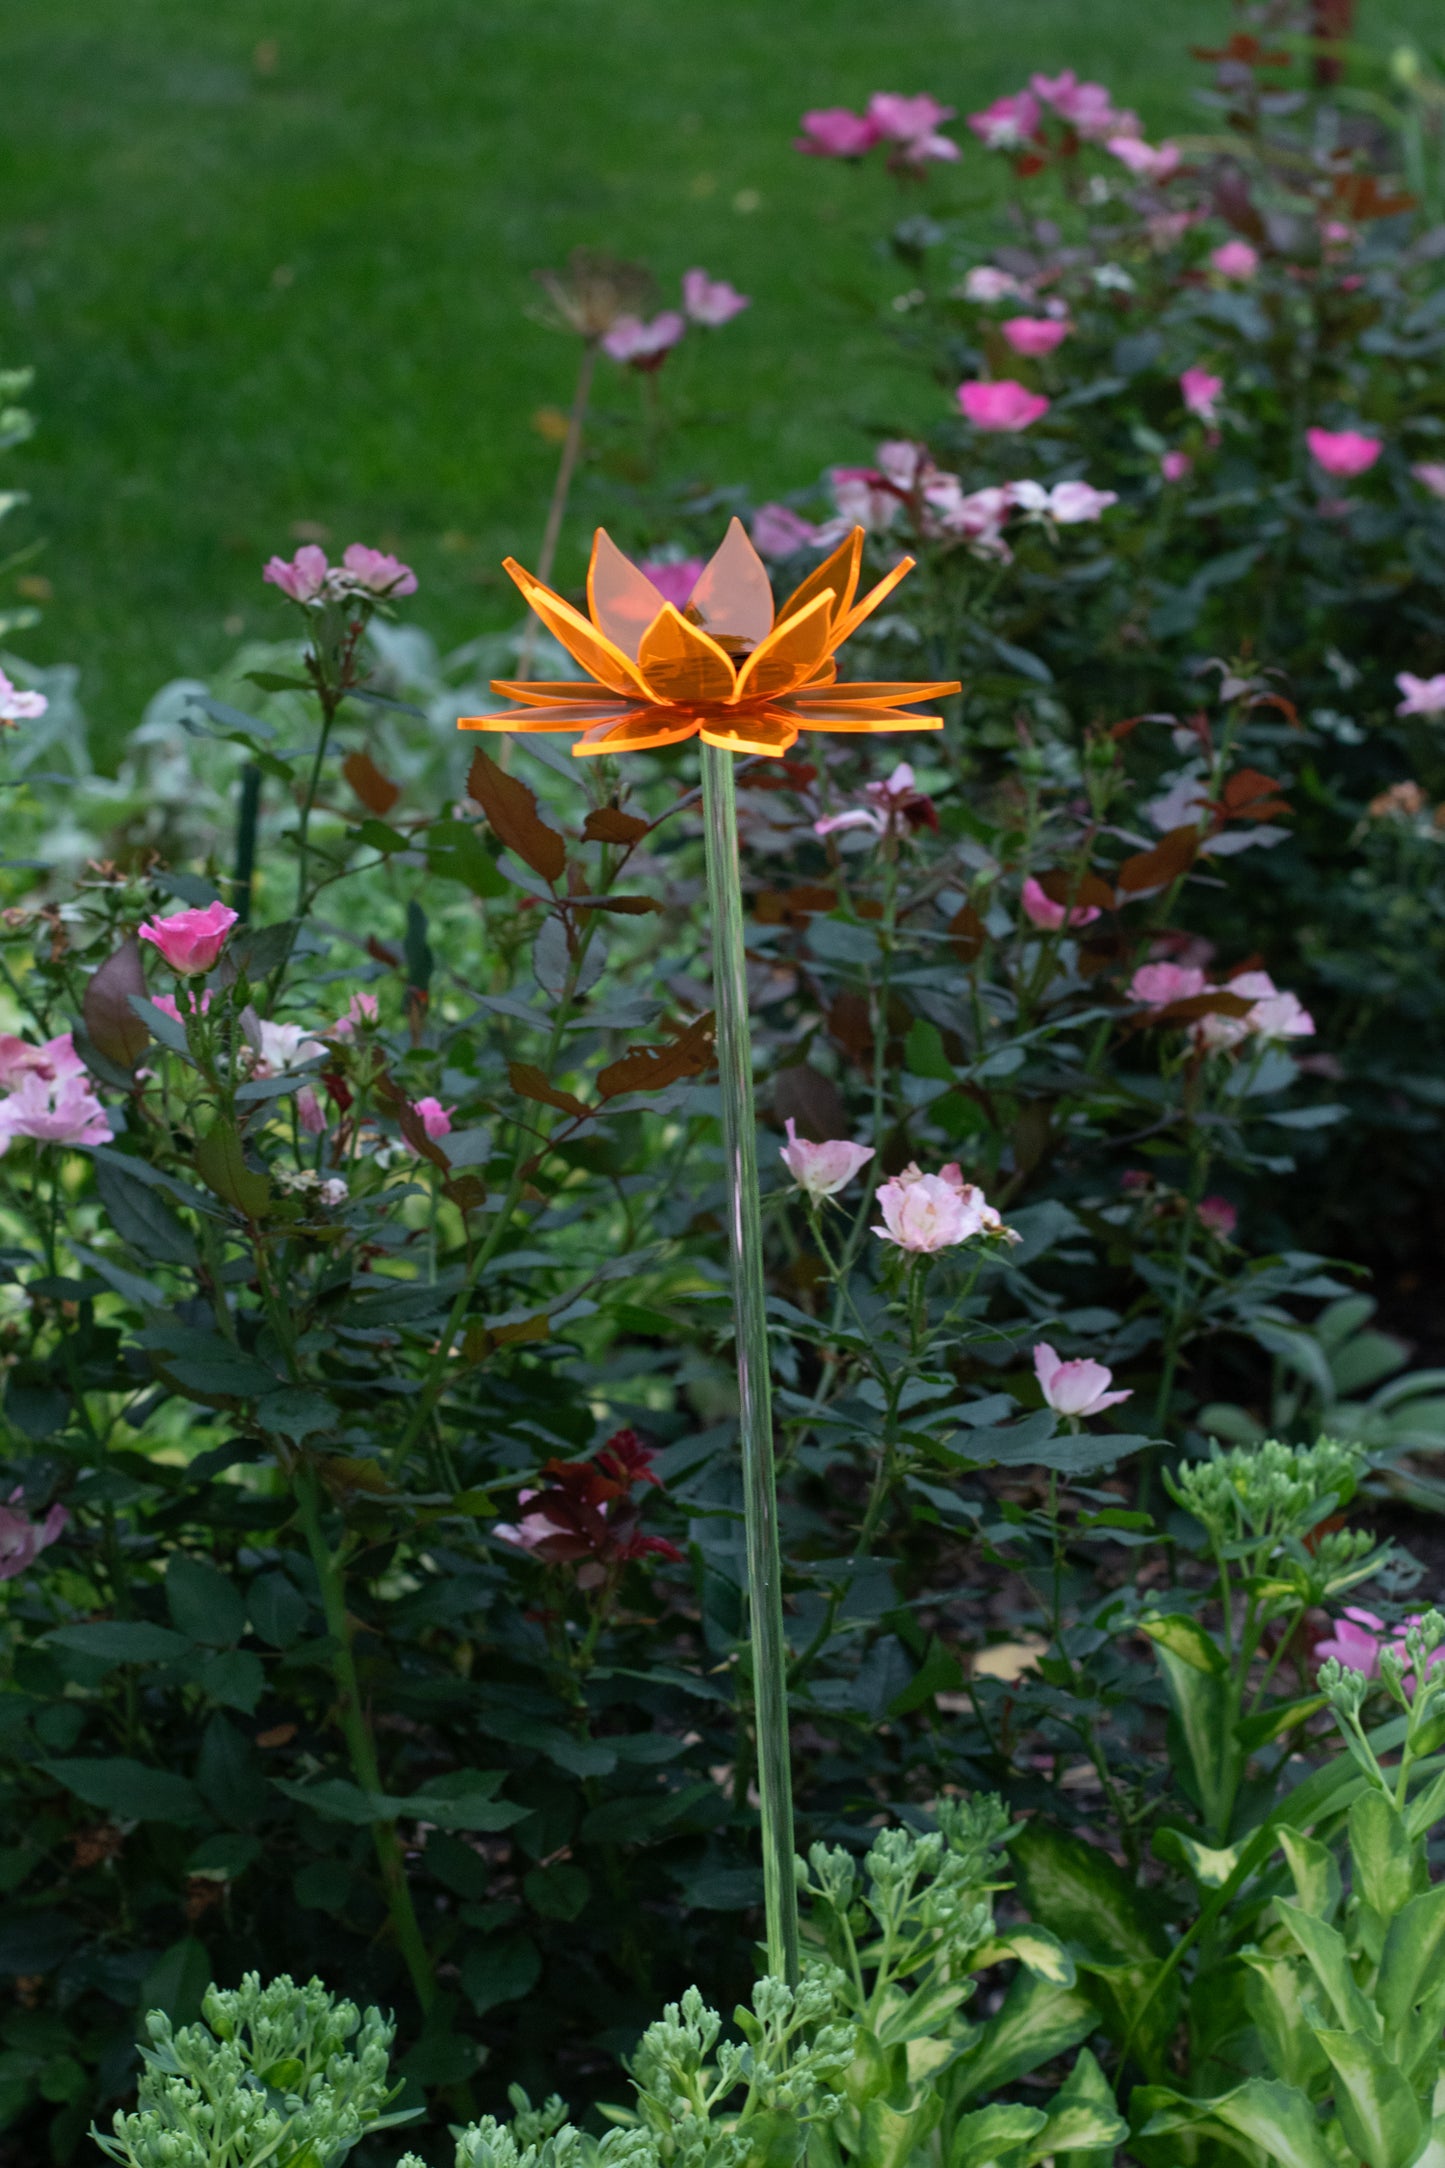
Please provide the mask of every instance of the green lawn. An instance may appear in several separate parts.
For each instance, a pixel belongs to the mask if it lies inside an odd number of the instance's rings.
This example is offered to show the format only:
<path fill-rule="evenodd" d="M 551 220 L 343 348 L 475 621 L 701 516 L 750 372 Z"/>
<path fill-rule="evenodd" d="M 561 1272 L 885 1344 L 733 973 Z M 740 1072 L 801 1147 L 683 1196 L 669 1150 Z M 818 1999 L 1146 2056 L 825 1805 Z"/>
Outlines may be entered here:
<path fill-rule="evenodd" d="M 883 176 L 796 157 L 789 143 L 805 105 L 861 102 L 872 88 L 927 89 L 967 110 L 1045 66 L 1101 76 L 1158 131 L 1188 123 L 1186 43 L 1228 27 L 1225 0 L 891 0 L 312 0 L 304 8 L 267 0 L 9 0 L 0 19 L 5 118 L 0 135 L 0 359 L 35 362 L 40 433 L 4 476 L 29 488 L 54 598 L 25 652 L 83 665 L 83 695 L 105 743 L 114 746 L 160 680 L 213 666 L 237 640 L 284 624 L 258 567 L 304 521 L 400 549 L 423 576 L 415 614 L 448 644 L 499 618 L 494 562 L 507 548 L 534 557 L 554 455 L 532 417 L 567 400 L 574 357 L 567 341 L 529 320 L 530 272 L 584 241 L 648 259 L 668 285 L 695 262 L 756 297 L 710 353 L 673 358 L 710 418 L 689 445 L 698 469 L 770 492 L 799 487 L 827 461 L 859 457 L 877 420 L 923 420 L 929 387 L 897 371 L 854 300 L 902 281 L 871 250 L 893 189 Z M 1367 36 L 1438 29 L 1438 0 L 1362 0 Z M 989 162 L 970 156 L 931 184 L 951 200 L 983 200 Z M 609 372 L 607 404 L 634 389 Z"/>

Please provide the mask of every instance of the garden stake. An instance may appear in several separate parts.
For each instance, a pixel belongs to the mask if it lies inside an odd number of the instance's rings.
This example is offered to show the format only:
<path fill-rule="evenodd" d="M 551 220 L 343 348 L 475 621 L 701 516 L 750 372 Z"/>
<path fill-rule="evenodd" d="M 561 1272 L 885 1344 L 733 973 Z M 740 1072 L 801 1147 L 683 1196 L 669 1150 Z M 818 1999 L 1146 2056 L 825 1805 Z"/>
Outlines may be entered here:
<path fill-rule="evenodd" d="M 942 727 L 942 718 L 908 712 L 913 703 L 958 692 L 955 682 L 839 683 L 833 654 L 912 568 L 906 557 L 858 601 L 864 533 L 856 527 L 776 611 L 766 569 L 736 518 L 681 610 L 668 603 L 647 575 L 598 531 L 588 569 L 588 617 L 510 559 L 506 566 L 531 608 L 586 673 L 583 679 L 496 681 L 491 690 L 519 704 L 496 714 L 461 719 L 460 728 L 582 732 L 573 756 L 657 749 L 699 737 L 733 1289 L 769 1971 L 793 1984 L 799 1975 L 786 1668 L 742 899 L 732 761 L 738 754 L 785 755 L 804 729 L 861 733 Z"/>

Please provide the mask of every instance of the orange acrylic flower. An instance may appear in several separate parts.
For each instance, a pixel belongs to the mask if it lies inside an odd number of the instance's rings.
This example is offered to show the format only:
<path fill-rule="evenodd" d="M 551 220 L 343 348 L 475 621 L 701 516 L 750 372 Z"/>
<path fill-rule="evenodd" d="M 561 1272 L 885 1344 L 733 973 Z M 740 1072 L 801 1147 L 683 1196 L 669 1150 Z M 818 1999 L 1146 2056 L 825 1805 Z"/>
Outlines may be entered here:
<path fill-rule="evenodd" d="M 680 610 L 667 601 L 644 573 L 598 529 L 588 574 L 588 617 L 508 559 L 505 566 L 534 612 L 588 674 L 578 681 L 493 682 L 493 692 L 519 704 L 496 714 L 461 719 L 459 728 L 581 733 L 574 756 L 636 751 L 680 744 L 696 735 L 713 746 L 740 753 L 781 755 L 807 730 L 860 733 L 941 728 L 942 717 L 908 712 L 912 704 L 960 691 L 957 682 L 836 682 L 835 652 L 913 567 L 906 557 L 860 600 L 856 600 L 864 535 L 859 527 L 776 610 L 766 569 L 737 518 Z"/>

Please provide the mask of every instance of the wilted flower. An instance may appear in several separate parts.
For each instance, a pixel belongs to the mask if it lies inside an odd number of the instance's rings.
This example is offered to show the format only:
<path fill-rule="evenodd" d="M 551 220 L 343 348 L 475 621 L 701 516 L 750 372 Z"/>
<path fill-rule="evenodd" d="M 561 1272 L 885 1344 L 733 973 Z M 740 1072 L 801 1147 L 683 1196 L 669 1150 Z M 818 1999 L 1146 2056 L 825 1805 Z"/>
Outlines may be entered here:
<path fill-rule="evenodd" d="M 763 558 L 784 558 L 816 541 L 819 530 L 815 525 L 787 507 L 776 503 L 761 505 L 754 516 L 751 531 L 752 542 Z"/>
<path fill-rule="evenodd" d="M 1179 378 L 1180 390 L 1187 410 L 1211 426 L 1217 419 L 1217 404 L 1224 388 L 1224 379 L 1195 365 L 1185 370 Z"/>
<path fill-rule="evenodd" d="M 780 1155 L 798 1187 L 815 1201 L 834 1195 L 849 1183 L 874 1154 L 874 1148 L 843 1140 L 814 1143 L 797 1137 L 795 1122 L 790 1117 L 786 1124 L 787 1144 L 780 1148 Z"/>
<path fill-rule="evenodd" d="M 492 1532 L 502 1540 L 541 1559 L 545 1563 L 577 1566 L 577 1584 L 584 1588 L 601 1587 L 619 1566 L 653 1554 L 680 1563 L 681 1553 L 666 1539 L 640 1533 L 641 1508 L 631 1495 L 639 1481 L 661 1490 L 659 1479 L 651 1472 L 652 1452 L 630 1428 L 616 1433 L 592 1460 L 549 1461 L 541 1472 L 547 1487 L 521 1490 L 518 1503 L 528 1509 L 519 1523 L 497 1523 Z"/>
<path fill-rule="evenodd" d="M 1305 431 L 1306 444 L 1313 458 L 1324 472 L 1336 478 L 1353 479 L 1364 473 L 1375 464 L 1384 449 L 1382 440 L 1351 430 L 1332 432 L 1315 427 Z"/>
<path fill-rule="evenodd" d="M 1023 911 L 1032 924 L 1044 930 L 1058 930 L 1067 926 L 1071 929 L 1083 928 L 1097 921 L 1101 914 L 1097 906 L 1077 906 L 1071 909 L 1051 899 L 1035 877 L 1029 875 L 1022 884 L 1021 901 Z"/>
<path fill-rule="evenodd" d="M 795 140 L 794 147 L 808 155 L 850 158 L 863 157 L 880 139 L 881 132 L 872 117 L 843 108 L 829 108 L 805 112 L 801 120 L 802 136 Z"/>
<path fill-rule="evenodd" d="M 1037 131 L 1041 116 L 1039 100 L 1026 89 L 1011 96 L 1001 96 L 988 107 L 966 116 L 966 125 L 988 149 L 1020 149 Z"/>
<path fill-rule="evenodd" d="M 1375 796 L 1367 806 L 1367 814 L 1373 819 L 1391 819 L 1395 818 L 1416 819 L 1428 809 L 1428 799 L 1419 784 L 1412 780 L 1405 780 L 1392 785 Z"/>
<path fill-rule="evenodd" d="M 816 540 L 830 544 L 836 542 L 855 526 L 867 533 L 885 533 L 898 519 L 903 509 L 903 495 L 898 485 L 880 468 L 839 466 L 828 470 L 828 480 L 838 515 L 816 531 Z"/>
<path fill-rule="evenodd" d="M 956 394 L 958 403 L 968 421 L 979 430 L 993 433 L 1023 430 L 1049 411 L 1050 403 L 1047 397 L 1032 392 L 1014 379 L 976 380 L 960 384 Z"/>
<path fill-rule="evenodd" d="M 1211 252 L 1209 259 L 1212 268 L 1225 278 L 1242 282 L 1252 280 L 1258 270 L 1259 258 L 1257 250 L 1244 240 L 1235 238 L 1223 243 Z"/>
<path fill-rule="evenodd" d="M 1404 696 L 1397 706 L 1395 713 L 1401 716 L 1417 715 L 1432 718 L 1445 715 L 1445 674 L 1438 674 L 1428 679 L 1423 679 L 1408 672 L 1399 672 L 1394 682 Z"/>
<path fill-rule="evenodd" d="M 538 313 L 554 327 L 570 331 L 589 341 L 599 341 L 621 317 L 639 315 L 653 292 L 653 279 L 645 267 L 584 247 L 573 249 L 565 271 L 542 270 L 533 274 L 547 296 L 547 307 Z"/>
<path fill-rule="evenodd" d="M 1161 183 L 1171 177 L 1181 164 L 1181 154 L 1177 146 L 1168 142 L 1156 147 L 1130 135 L 1113 135 L 1107 139 L 1106 149 L 1138 177 Z"/>
<path fill-rule="evenodd" d="M 238 921 L 238 913 L 218 900 L 203 909 L 185 909 L 168 917 L 142 923 L 138 930 L 139 938 L 155 946 L 172 969 L 182 976 L 202 975 L 214 967 L 232 928 Z"/>
<path fill-rule="evenodd" d="M 1036 1375 L 1046 1403 L 1056 1412 L 1070 1418 L 1082 1418 L 1092 1416 L 1131 1397 L 1131 1389 L 1112 1391 L 1113 1373 L 1108 1366 L 1087 1358 L 1063 1361 L 1049 1343 L 1038 1343 L 1033 1352 Z"/>
<path fill-rule="evenodd" d="M 70 1522 L 68 1511 L 58 1503 L 51 1505 L 42 1521 L 36 1521 L 17 1508 L 23 1503 L 23 1489 L 17 1486 L 10 1495 L 8 1504 L 0 1507 L 0 1581 L 14 1579 L 32 1565 L 36 1557 L 58 1539 Z"/>
<path fill-rule="evenodd" d="M 108 1118 L 84 1071 L 78 1066 L 47 1078 L 33 1071 L 22 1076 L 12 1091 L 0 1101 L 0 1155 L 18 1138 L 72 1146 L 92 1146 L 110 1142 L 113 1132 Z"/>
<path fill-rule="evenodd" d="M 1071 333 L 1073 326 L 1066 319 L 1040 318 L 1018 316 L 1004 321 L 1000 327 L 1004 338 L 1014 351 L 1024 357 L 1035 358 L 1052 353 Z"/>
<path fill-rule="evenodd" d="M 0 724 L 10 727 L 22 721 L 38 719 L 46 713 L 49 705 L 47 697 L 38 691 L 23 690 L 15 686 L 5 671 L 0 667 Z"/>
<path fill-rule="evenodd" d="M 694 268 L 684 272 L 682 283 L 683 306 L 687 317 L 697 324 L 710 327 L 722 325 L 750 306 L 751 300 L 734 289 L 726 280 L 711 280 L 705 270 Z"/>
<path fill-rule="evenodd" d="M 686 318 L 677 310 L 667 310 L 660 313 L 649 322 L 635 316 L 621 316 L 601 340 L 602 349 L 615 361 L 647 372 L 660 367 L 668 351 L 680 341 L 687 329 Z"/>

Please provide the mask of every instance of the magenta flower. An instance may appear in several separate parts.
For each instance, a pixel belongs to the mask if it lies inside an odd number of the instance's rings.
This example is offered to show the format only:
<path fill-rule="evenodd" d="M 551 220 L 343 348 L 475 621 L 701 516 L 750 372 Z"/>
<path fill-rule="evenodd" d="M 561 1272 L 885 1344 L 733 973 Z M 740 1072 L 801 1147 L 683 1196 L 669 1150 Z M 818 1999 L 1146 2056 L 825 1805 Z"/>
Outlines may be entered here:
<path fill-rule="evenodd" d="M 953 140 L 938 133 L 941 124 L 954 117 L 955 108 L 942 106 L 926 94 L 907 96 L 890 93 L 875 93 L 869 100 L 867 116 L 881 138 L 900 145 L 899 155 L 905 163 L 920 164 L 930 160 L 953 161 L 959 157 L 959 147 Z"/>
<path fill-rule="evenodd" d="M 451 1133 L 454 1108 L 446 1108 L 433 1096 L 427 1096 L 413 1103 L 411 1111 L 421 1119 L 427 1138 L 434 1142 Z"/>
<path fill-rule="evenodd" d="M 1333 1658 L 1346 1668 L 1361 1673 L 1369 1680 L 1378 1677 L 1380 1652 L 1386 1641 L 1386 1628 L 1378 1616 L 1361 1607 L 1349 1606 L 1334 1623 L 1333 1634 L 1316 1642 L 1312 1651 L 1318 1663 Z"/>
<path fill-rule="evenodd" d="M 1211 251 L 1209 261 L 1214 270 L 1226 279 L 1242 282 L 1253 280 L 1260 261 L 1258 251 L 1243 239 L 1231 239 Z"/>
<path fill-rule="evenodd" d="M 786 1124 L 787 1144 L 780 1148 L 780 1156 L 798 1186 L 815 1202 L 835 1194 L 848 1184 L 874 1155 L 874 1148 L 843 1140 L 815 1143 L 797 1138 L 795 1122 L 790 1117 Z"/>
<path fill-rule="evenodd" d="M 815 542 L 818 530 L 814 524 L 784 505 L 768 502 L 760 507 L 754 516 L 751 529 L 751 538 L 760 555 L 770 559 L 784 558 Z"/>
<path fill-rule="evenodd" d="M 61 1072 L 48 1079 L 33 1071 L 21 1077 L 14 1089 L 0 1103 L 0 1155 L 18 1138 L 72 1146 L 91 1146 L 109 1142 L 114 1131 L 83 1070 Z"/>
<path fill-rule="evenodd" d="M 416 593 L 418 584 L 414 570 L 389 553 L 353 542 L 343 553 L 343 571 L 346 584 L 369 595 L 394 599 Z"/>
<path fill-rule="evenodd" d="M 988 149 L 1019 149 L 1038 131 L 1041 115 L 1039 101 L 1031 91 L 1027 90 L 998 98 L 989 107 L 966 116 L 966 125 Z"/>
<path fill-rule="evenodd" d="M 679 560 L 649 559 L 643 562 L 641 568 L 663 599 L 680 610 L 684 609 L 705 568 L 705 561 L 699 558 L 686 558 Z"/>
<path fill-rule="evenodd" d="M 714 327 L 722 325 L 750 306 L 751 298 L 738 293 L 727 281 L 710 279 L 704 270 L 694 267 L 683 274 L 682 287 L 684 309 L 688 318 L 700 325 Z"/>
<path fill-rule="evenodd" d="M 1179 1001 L 1195 998 L 1206 990 L 1207 982 L 1203 969 L 1167 962 L 1143 964 L 1134 974 L 1127 990 L 1129 999 L 1146 1005 L 1151 1014 L 1157 1014 Z"/>
<path fill-rule="evenodd" d="M 16 687 L 4 670 L 0 668 L 0 724 L 10 728 L 22 721 L 39 719 L 47 712 L 49 702 L 45 695 L 37 691 L 26 691 Z"/>
<path fill-rule="evenodd" d="M 1073 70 L 1066 70 L 1054 79 L 1037 73 L 1030 77 L 1030 88 L 1085 140 L 1097 140 L 1114 133 L 1127 133 L 1127 125 L 1137 125 L 1133 115 L 1116 111 L 1105 85 L 1079 81 Z"/>
<path fill-rule="evenodd" d="M 1012 556 L 1001 532 L 1010 512 L 1015 508 L 1014 484 L 990 485 L 966 494 L 957 476 L 936 471 L 923 483 L 922 531 L 928 534 L 955 534 L 961 536 L 974 554 L 1006 562 Z"/>
<path fill-rule="evenodd" d="M 1112 1391 L 1113 1373 L 1108 1366 L 1086 1357 L 1063 1362 L 1049 1343 L 1038 1343 L 1033 1351 L 1035 1371 L 1046 1404 L 1059 1414 L 1075 1419 L 1092 1416 L 1131 1397 L 1131 1389 Z"/>
<path fill-rule="evenodd" d="M 296 1094 L 296 1108 L 300 1128 L 306 1134 L 316 1136 L 324 1134 L 326 1129 L 326 1117 L 315 1089 L 310 1085 L 305 1085 Z"/>
<path fill-rule="evenodd" d="M 1105 148 L 1137 177 L 1161 183 L 1170 178 L 1180 165 L 1181 153 L 1176 145 L 1168 143 L 1155 147 L 1134 136 L 1117 134 L 1108 138 Z"/>
<path fill-rule="evenodd" d="M 802 135 L 793 146 L 807 155 L 846 158 L 861 158 L 879 142 L 881 132 L 872 118 L 844 108 L 829 108 L 805 112 L 801 120 Z"/>
<path fill-rule="evenodd" d="M 687 329 L 686 318 L 677 310 L 662 311 L 648 323 L 633 315 L 620 316 L 601 342 L 603 349 L 612 359 L 644 371 L 652 371 L 660 367 L 668 351 L 680 341 Z"/>
<path fill-rule="evenodd" d="M 298 550 L 293 560 L 288 561 L 274 554 L 263 568 L 263 582 L 274 584 L 293 601 L 304 605 L 316 600 L 326 586 L 330 568 L 324 550 L 312 543 Z"/>
<path fill-rule="evenodd" d="M 1417 715 L 1434 719 L 1445 714 L 1445 674 L 1440 674 L 1425 680 L 1408 672 L 1399 672 L 1394 682 L 1404 696 L 1394 712 L 1400 716 Z"/>
<path fill-rule="evenodd" d="M 1005 320 L 1001 327 L 1003 337 L 1015 352 L 1024 357 L 1035 358 L 1052 353 L 1071 333 L 1073 326 L 1066 320 L 1021 316 Z"/>
<path fill-rule="evenodd" d="M 183 976 L 202 975 L 214 967 L 231 929 L 238 921 L 238 913 L 217 900 L 203 910 L 186 909 L 165 918 L 144 922 L 139 929 L 139 938 L 157 947 L 170 967 Z"/>
<path fill-rule="evenodd" d="M 993 380 L 976 380 L 960 384 L 956 394 L 958 403 L 968 421 L 982 431 L 993 433 L 1017 431 L 1028 427 L 1049 411 L 1050 401 L 1045 396 L 1031 392 L 1023 385 L 1011 379 Z"/>
<path fill-rule="evenodd" d="M 1217 403 L 1224 389 L 1224 378 L 1196 366 L 1184 370 L 1179 379 L 1180 390 L 1187 410 L 1210 426 L 1217 420 Z"/>
<path fill-rule="evenodd" d="M 1029 875 L 1022 885 L 1021 902 L 1024 914 L 1039 929 L 1054 931 L 1066 927 L 1073 929 L 1085 927 L 1097 921 L 1101 915 L 1100 908 L 1092 906 L 1079 906 L 1069 909 L 1049 897 L 1035 877 Z"/>
<path fill-rule="evenodd" d="M 36 1557 L 58 1539 L 70 1522 L 68 1511 L 58 1503 L 51 1506 L 42 1521 L 35 1521 L 17 1508 L 23 1500 L 23 1489 L 17 1486 L 11 1493 L 8 1505 L 0 1506 L 0 1581 L 14 1579 L 32 1565 Z"/>
<path fill-rule="evenodd" d="M 1185 479 L 1192 471 L 1194 462 L 1190 454 L 1178 448 L 1171 448 L 1161 455 L 1160 468 L 1164 480 L 1169 483 L 1176 483 Z"/>
<path fill-rule="evenodd" d="M 1220 1240 L 1227 1241 L 1232 1238 L 1238 1223 L 1238 1210 L 1226 1199 L 1216 1194 L 1210 1194 L 1202 1198 L 1197 1208 L 1197 1217 L 1200 1225 L 1210 1234 Z"/>
<path fill-rule="evenodd" d="M 1445 462 L 1427 462 L 1413 464 L 1410 470 L 1413 477 L 1435 497 L 1445 500 Z"/>
<path fill-rule="evenodd" d="M 1380 456 L 1384 448 L 1382 440 L 1351 430 L 1333 432 L 1311 427 L 1305 433 L 1307 446 L 1313 458 L 1324 472 L 1335 478 L 1353 479 L 1369 470 Z"/>

